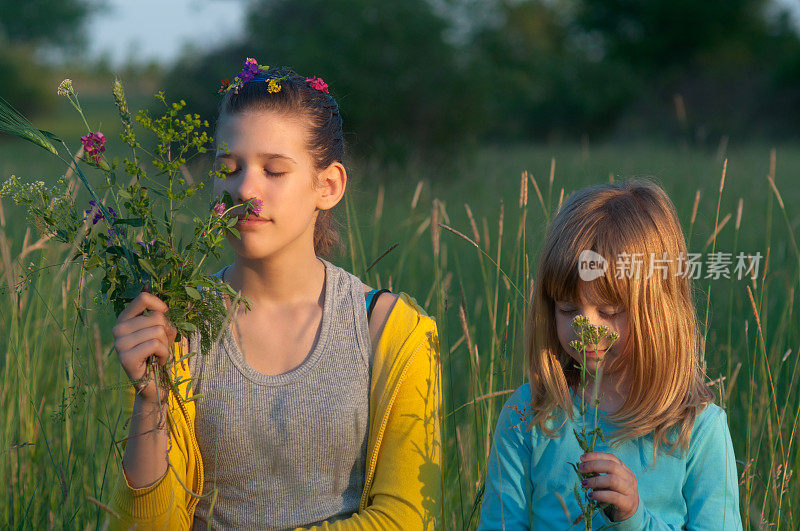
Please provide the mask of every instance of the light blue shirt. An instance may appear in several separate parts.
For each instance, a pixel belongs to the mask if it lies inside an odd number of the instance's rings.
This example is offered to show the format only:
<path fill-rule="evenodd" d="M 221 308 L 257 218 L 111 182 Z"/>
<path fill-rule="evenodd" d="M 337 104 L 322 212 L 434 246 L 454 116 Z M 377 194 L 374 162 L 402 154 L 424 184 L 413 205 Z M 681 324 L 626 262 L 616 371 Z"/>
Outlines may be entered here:
<path fill-rule="evenodd" d="M 654 462 L 652 436 L 625 441 L 614 447 L 598 440 L 594 451 L 612 453 L 634 472 L 638 482 L 639 504 L 635 515 L 612 526 L 614 530 L 709 529 L 741 530 L 736 464 L 725 412 L 711 403 L 696 418 L 687 452 L 669 454 L 661 448 Z M 503 407 L 498 420 L 488 462 L 479 530 L 567 529 L 580 514 L 580 508 L 573 492 L 575 484 L 582 495 L 577 475 L 568 462 L 577 462 L 583 453 L 573 432 L 581 430 L 581 418 L 578 412 L 580 398 L 576 397 L 573 421 L 567 420 L 558 438 L 548 438 L 535 424 L 526 430 L 530 418 L 530 384 L 525 384 L 516 390 Z M 598 423 L 606 435 L 617 428 L 601 410 Z M 602 511 L 596 511 L 593 523 L 594 530 L 611 524 Z M 590 407 L 587 416 L 587 432 L 593 428 L 594 410 Z M 557 493 L 561 496 L 570 515 L 568 519 Z"/>

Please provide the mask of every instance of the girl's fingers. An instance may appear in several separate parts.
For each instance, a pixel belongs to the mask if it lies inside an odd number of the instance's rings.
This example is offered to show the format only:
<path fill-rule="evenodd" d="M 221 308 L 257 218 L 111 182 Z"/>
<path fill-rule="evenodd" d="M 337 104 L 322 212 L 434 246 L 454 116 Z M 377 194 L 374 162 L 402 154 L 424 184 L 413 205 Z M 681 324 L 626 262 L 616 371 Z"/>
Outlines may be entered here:
<path fill-rule="evenodd" d="M 616 462 L 622 464 L 621 460 L 613 454 L 609 453 L 601 452 L 589 452 L 581 455 L 580 459 L 584 462 L 596 460 L 607 460 Z"/>
<path fill-rule="evenodd" d="M 167 305 L 156 296 L 146 292 L 142 292 L 126 306 L 120 314 L 118 318 L 119 323 L 126 321 L 139 315 L 148 310 L 166 313 L 168 309 Z"/>
<path fill-rule="evenodd" d="M 617 475 L 622 476 L 627 475 L 623 469 L 626 467 L 617 461 L 602 459 L 585 461 L 578 466 L 579 471 L 584 474 L 591 473 L 617 474 Z"/>
<path fill-rule="evenodd" d="M 118 339 L 115 343 L 115 347 L 118 352 L 125 352 L 140 344 L 153 339 L 160 341 L 168 349 L 171 343 L 169 334 L 171 333 L 158 325 L 141 329 L 126 335 Z"/>
<path fill-rule="evenodd" d="M 170 355 L 170 349 L 159 340 L 151 339 L 134 347 L 127 352 L 127 356 L 131 359 L 140 359 L 140 375 L 128 375 L 136 378 L 140 378 L 144 375 L 147 359 L 151 355 L 157 356 L 159 365 L 165 365 L 169 359 Z"/>
<path fill-rule="evenodd" d="M 585 488 L 595 490 L 609 490 L 628 495 L 630 494 L 632 485 L 617 475 L 611 474 L 606 474 L 606 475 L 590 477 L 583 480 L 581 485 Z"/>
<path fill-rule="evenodd" d="M 174 328 L 165 315 L 161 312 L 156 312 L 149 315 L 142 315 L 136 316 L 124 321 L 119 322 L 115 326 L 112 331 L 115 338 L 119 339 L 125 336 L 150 327 L 161 326 L 168 335 Z"/>
<path fill-rule="evenodd" d="M 592 491 L 589 495 L 592 499 L 598 502 L 611 504 L 618 508 L 625 508 L 629 510 L 628 505 L 629 507 L 631 501 L 628 496 L 611 490 L 601 490 L 597 491 Z M 632 511 L 635 512 L 635 507 Z"/>

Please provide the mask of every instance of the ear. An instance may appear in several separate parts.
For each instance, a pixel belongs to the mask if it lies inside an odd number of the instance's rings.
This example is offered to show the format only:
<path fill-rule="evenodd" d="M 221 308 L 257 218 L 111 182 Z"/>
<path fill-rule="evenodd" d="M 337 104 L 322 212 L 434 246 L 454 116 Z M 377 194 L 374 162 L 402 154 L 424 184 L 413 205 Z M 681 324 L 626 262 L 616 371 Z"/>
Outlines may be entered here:
<path fill-rule="evenodd" d="M 328 210 L 334 207 L 342 198 L 345 191 L 347 180 L 347 175 L 344 166 L 339 162 L 333 162 L 318 174 L 317 181 L 318 200 L 317 207 L 320 210 Z"/>

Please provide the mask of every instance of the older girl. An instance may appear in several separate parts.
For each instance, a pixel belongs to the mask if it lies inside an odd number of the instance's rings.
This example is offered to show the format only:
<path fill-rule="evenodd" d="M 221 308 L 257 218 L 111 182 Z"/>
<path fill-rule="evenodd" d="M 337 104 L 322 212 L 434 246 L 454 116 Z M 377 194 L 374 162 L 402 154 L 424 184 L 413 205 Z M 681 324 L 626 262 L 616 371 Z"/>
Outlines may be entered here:
<path fill-rule="evenodd" d="M 154 354 L 182 380 L 178 394 L 203 394 L 196 402 L 166 391 L 157 392 L 153 381 L 129 396 L 130 431 L 112 506 L 120 516 L 113 527 L 168 528 L 224 528 L 419 529 L 433 527 L 441 514 L 438 345 L 435 324 L 409 296 L 378 292 L 324 259 L 336 237 L 330 211 L 342 199 L 348 178 L 343 163 L 342 123 L 337 104 L 322 79 L 302 76 L 288 69 L 262 67 L 249 58 L 234 83 L 225 83 L 217 131 L 217 166 L 227 177 L 213 182 L 216 197 L 228 192 L 236 204 L 261 204 L 256 217 L 242 211 L 236 226 L 242 238 L 230 238 L 235 261 L 216 274 L 251 302 L 251 310 L 236 309 L 231 325 L 210 352 L 199 352 L 185 364 L 172 362 L 175 331 L 165 317 L 166 305 L 154 296 L 143 292 L 120 314 L 114 333 L 119 359 L 131 380 L 143 378 L 147 358 Z M 178 354 L 200 349 L 194 335 Z M 162 426 L 157 420 L 166 411 L 169 422 Z M 189 376 L 195 378 L 191 393 L 187 388 Z"/>

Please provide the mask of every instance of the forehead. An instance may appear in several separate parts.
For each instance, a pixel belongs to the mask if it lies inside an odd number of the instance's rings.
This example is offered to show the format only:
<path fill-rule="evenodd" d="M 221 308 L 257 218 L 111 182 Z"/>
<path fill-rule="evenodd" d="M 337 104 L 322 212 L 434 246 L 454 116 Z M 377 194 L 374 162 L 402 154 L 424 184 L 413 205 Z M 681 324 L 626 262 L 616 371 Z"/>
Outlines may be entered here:
<path fill-rule="evenodd" d="M 563 290 L 556 294 L 553 294 L 553 299 L 557 301 L 575 303 L 583 303 L 598 306 L 613 304 L 612 298 L 594 282 L 587 282 L 580 279 L 575 285 Z"/>
<path fill-rule="evenodd" d="M 590 304 L 595 306 L 614 305 L 624 304 L 629 287 L 624 280 L 615 278 L 610 269 L 606 275 L 590 281 L 585 281 L 571 271 L 560 275 L 553 271 L 546 275 L 545 292 L 553 301 Z"/>
<path fill-rule="evenodd" d="M 217 147 L 217 156 L 224 156 L 226 151 L 235 156 L 247 157 L 261 153 L 271 153 L 288 155 L 296 160 L 300 160 L 307 154 L 306 141 L 306 128 L 298 118 L 289 114 L 272 111 L 246 111 L 241 113 L 221 115 L 217 129 L 216 143 Z"/>

